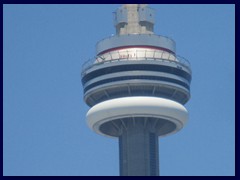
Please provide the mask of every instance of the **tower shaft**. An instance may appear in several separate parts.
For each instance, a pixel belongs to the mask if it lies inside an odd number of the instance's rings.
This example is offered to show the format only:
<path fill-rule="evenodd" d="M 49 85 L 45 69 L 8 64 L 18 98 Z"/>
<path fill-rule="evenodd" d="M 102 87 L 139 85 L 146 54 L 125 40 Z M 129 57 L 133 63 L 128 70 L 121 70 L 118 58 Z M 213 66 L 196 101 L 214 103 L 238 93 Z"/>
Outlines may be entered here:
<path fill-rule="evenodd" d="M 120 176 L 159 176 L 159 169 L 158 142 L 158 137 L 155 132 L 152 132 L 152 124 L 147 123 L 141 120 L 134 121 L 134 120 L 128 123 L 119 138 L 119 148 L 120 170 Z"/>

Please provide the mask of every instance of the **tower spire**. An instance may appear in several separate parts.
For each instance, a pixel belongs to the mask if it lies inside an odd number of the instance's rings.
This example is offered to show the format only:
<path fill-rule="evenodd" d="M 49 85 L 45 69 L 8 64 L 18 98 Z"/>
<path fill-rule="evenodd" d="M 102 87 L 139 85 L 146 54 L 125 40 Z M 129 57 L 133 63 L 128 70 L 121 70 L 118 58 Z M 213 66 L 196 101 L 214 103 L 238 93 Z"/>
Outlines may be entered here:
<path fill-rule="evenodd" d="M 154 10 L 148 7 L 147 4 L 125 4 L 116 10 L 115 15 L 115 23 L 116 33 L 117 35 L 132 34 L 153 34 L 154 18 Z"/>

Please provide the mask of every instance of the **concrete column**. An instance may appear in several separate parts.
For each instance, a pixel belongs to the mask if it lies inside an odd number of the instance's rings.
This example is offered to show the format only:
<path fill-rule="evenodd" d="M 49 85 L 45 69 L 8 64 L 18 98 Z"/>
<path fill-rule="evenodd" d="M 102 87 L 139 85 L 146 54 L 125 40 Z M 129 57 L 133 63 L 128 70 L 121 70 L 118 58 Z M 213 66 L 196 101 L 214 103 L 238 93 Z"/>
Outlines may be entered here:
<path fill-rule="evenodd" d="M 119 138 L 119 144 L 120 166 L 120 175 L 123 176 L 159 176 L 159 167 L 158 144 L 158 137 L 152 130 L 151 124 L 148 121 L 147 123 L 141 120 L 139 121 L 130 121 L 126 125 L 126 127 L 122 130 L 122 134 Z"/>

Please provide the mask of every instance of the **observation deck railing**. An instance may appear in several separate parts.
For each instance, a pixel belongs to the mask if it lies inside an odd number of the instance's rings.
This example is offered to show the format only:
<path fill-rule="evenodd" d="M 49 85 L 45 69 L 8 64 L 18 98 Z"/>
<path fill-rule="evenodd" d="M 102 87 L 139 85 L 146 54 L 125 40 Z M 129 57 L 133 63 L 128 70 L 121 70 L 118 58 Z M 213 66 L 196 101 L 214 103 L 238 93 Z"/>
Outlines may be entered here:
<path fill-rule="evenodd" d="M 175 64 L 184 66 L 185 67 L 191 72 L 191 67 L 190 62 L 186 59 L 180 56 L 178 56 L 168 52 L 156 50 L 117 50 L 119 51 L 114 51 L 106 53 L 102 55 L 100 55 L 86 61 L 82 66 L 82 75 L 83 75 L 85 71 L 94 66 L 100 65 L 106 63 L 110 63 L 122 61 L 137 61 L 144 60 L 155 61 L 159 61 L 171 63 L 175 63 Z"/>

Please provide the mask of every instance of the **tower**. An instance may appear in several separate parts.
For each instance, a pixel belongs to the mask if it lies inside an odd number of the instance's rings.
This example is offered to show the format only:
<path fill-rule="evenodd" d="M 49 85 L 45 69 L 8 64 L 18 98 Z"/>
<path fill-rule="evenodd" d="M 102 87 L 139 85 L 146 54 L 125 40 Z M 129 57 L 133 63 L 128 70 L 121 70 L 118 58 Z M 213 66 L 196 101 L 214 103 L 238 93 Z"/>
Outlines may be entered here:
<path fill-rule="evenodd" d="M 182 129 L 188 118 L 188 113 L 183 105 L 190 99 L 191 68 L 187 60 L 176 55 L 175 46 L 175 42 L 170 38 L 154 34 L 154 10 L 149 7 L 145 4 L 124 4 L 114 12 L 114 25 L 116 29 L 116 35 L 99 41 L 96 46 L 96 57 L 88 61 L 83 65 L 82 74 L 82 82 L 84 90 L 84 100 L 90 109 L 87 113 L 87 122 L 89 127 L 97 133 L 105 136 L 118 138 L 119 144 L 120 175 L 125 176 L 159 176 L 158 138 L 172 134 Z"/>

